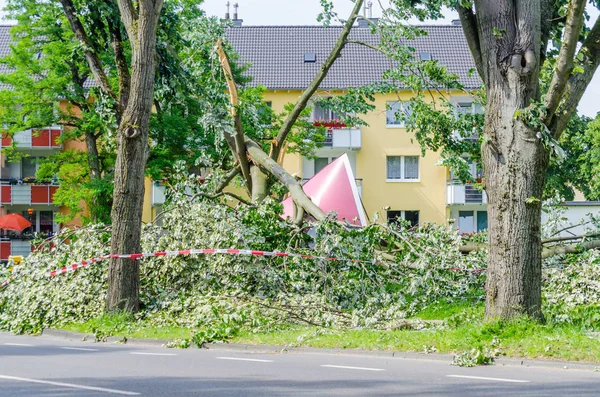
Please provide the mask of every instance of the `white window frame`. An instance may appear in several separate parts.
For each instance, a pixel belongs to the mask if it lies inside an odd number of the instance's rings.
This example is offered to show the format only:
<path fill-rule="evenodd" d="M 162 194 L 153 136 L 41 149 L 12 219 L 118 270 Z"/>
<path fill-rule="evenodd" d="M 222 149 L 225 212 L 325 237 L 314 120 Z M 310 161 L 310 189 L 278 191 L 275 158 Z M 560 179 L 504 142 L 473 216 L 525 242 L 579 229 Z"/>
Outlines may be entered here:
<path fill-rule="evenodd" d="M 395 183 L 399 182 L 403 183 L 412 182 L 420 182 L 421 171 L 420 168 L 421 163 L 419 159 L 420 156 L 410 155 L 401 155 L 399 156 L 391 155 L 386 157 L 386 182 L 390 182 Z M 398 179 L 391 179 L 387 177 L 388 171 L 388 157 L 400 157 L 401 165 L 400 172 L 402 177 Z M 418 173 L 418 178 L 412 179 L 405 178 L 405 157 L 416 157 L 418 161 L 417 165 Z"/>
<path fill-rule="evenodd" d="M 410 105 L 410 101 L 386 101 L 386 128 L 405 128 L 405 122 L 401 120 L 396 120 L 399 122 L 395 124 L 389 124 L 387 115 L 391 104 L 399 103 L 400 105 L 400 110 L 401 112 L 405 112 L 407 107 Z"/>

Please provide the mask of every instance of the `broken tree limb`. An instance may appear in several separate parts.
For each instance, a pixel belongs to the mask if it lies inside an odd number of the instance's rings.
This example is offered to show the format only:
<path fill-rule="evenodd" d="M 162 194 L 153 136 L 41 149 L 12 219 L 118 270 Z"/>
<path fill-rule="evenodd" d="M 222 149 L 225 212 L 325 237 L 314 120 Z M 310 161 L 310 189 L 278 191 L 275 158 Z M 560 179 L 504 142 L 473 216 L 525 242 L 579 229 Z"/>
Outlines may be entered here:
<path fill-rule="evenodd" d="M 342 30 L 342 31 L 329 55 L 322 65 L 319 71 L 315 76 L 310 84 L 302 93 L 291 112 L 283 123 L 274 142 L 271 146 L 270 155 L 271 159 L 277 161 L 283 146 L 294 124 L 295 124 L 301 113 L 306 107 L 309 101 L 327 75 L 330 69 L 339 57 L 347 42 L 347 39 L 358 16 L 364 0 L 357 0 L 351 13 Z"/>
<path fill-rule="evenodd" d="M 593 241 L 588 241 L 577 244 L 565 245 L 558 245 L 548 248 L 544 248 L 542 252 L 542 259 L 546 259 L 553 256 L 567 254 L 574 254 L 581 253 L 587 250 L 595 249 L 600 248 L 600 240 L 591 240 Z"/>
<path fill-rule="evenodd" d="M 280 165 L 268 155 L 262 149 L 257 143 L 246 137 L 246 148 L 253 161 L 258 165 L 265 169 L 287 188 L 296 204 L 304 209 L 310 215 L 315 219 L 319 221 L 325 219 L 326 215 L 304 192 L 300 183 Z"/>
<path fill-rule="evenodd" d="M 217 49 L 221 66 L 224 73 L 230 95 L 231 113 L 234 123 L 234 135 L 226 140 L 240 165 L 240 169 L 244 177 L 248 191 L 252 193 L 252 179 L 250 173 L 250 169 L 246 155 L 246 150 L 244 140 L 244 135 L 242 126 L 241 117 L 237 110 L 239 103 L 237 88 L 233 77 L 230 65 L 222 44 L 222 39 L 217 40 Z"/>
<path fill-rule="evenodd" d="M 543 240 L 542 239 L 542 244 L 546 244 L 554 242 L 560 242 L 565 241 L 576 240 L 593 237 L 597 237 L 600 236 L 600 233 L 589 233 L 589 234 L 560 237 L 555 237 Z"/>
<path fill-rule="evenodd" d="M 215 193 L 219 193 L 223 191 L 229 184 L 233 179 L 234 177 L 240 173 L 240 169 L 238 167 L 234 167 L 228 174 L 227 173 L 224 179 L 219 185 L 215 191 Z"/>

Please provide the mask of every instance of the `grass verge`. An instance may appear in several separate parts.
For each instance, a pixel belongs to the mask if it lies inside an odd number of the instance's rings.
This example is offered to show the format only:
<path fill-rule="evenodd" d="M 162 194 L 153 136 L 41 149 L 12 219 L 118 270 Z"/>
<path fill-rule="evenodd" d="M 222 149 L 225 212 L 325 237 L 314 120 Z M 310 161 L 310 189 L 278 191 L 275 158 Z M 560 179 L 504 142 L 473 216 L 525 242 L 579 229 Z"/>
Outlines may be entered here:
<path fill-rule="evenodd" d="M 236 343 L 372 350 L 454 353 L 477 351 L 509 357 L 519 357 L 535 359 L 548 359 L 600 363 L 600 337 L 576 325 L 541 324 L 525 318 L 508 321 L 483 322 L 483 305 L 463 302 L 455 305 L 444 303 L 430 307 L 415 317 L 428 320 L 435 319 L 445 320 L 443 326 L 435 329 L 411 330 L 401 329 L 397 330 L 337 329 L 291 326 L 283 330 L 268 332 L 252 332 L 242 329 L 226 341 Z M 104 336 L 113 336 L 131 338 L 153 338 L 171 340 L 193 340 L 198 331 L 193 329 L 180 327 L 156 327 L 133 321 L 129 315 L 105 315 L 82 324 L 69 324 L 61 328 L 71 331 L 95 334 L 99 340 Z"/>

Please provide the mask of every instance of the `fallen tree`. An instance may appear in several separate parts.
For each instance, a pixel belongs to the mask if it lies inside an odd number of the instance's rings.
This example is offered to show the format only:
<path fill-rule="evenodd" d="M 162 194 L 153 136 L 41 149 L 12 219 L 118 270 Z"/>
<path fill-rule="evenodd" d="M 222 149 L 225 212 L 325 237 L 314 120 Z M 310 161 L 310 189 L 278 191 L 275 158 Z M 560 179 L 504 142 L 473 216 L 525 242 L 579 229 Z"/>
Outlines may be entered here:
<path fill-rule="evenodd" d="M 271 140 L 269 155 L 259 144 L 248 137 L 244 132 L 240 114 L 237 109 L 239 105 L 237 86 L 234 80 L 231 67 L 221 41 L 216 42 L 222 71 L 227 83 L 230 100 L 230 110 L 233 123 L 232 134 L 225 133 L 225 138 L 244 179 L 246 188 L 253 201 L 263 201 L 269 194 L 269 175 L 287 188 L 293 200 L 298 215 L 296 221 L 301 222 L 302 218 L 301 214 L 305 213 L 320 221 L 325 218 L 325 213 L 306 196 L 299 182 L 280 165 L 288 136 L 320 85 L 348 42 L 348 37 L 362 7 L 363 0 L 357 0 L 349 17 L 346 21 L 340 34 L 331 52 L 310 84 L 302 93 L 283 122 L 276 136 Z"/>

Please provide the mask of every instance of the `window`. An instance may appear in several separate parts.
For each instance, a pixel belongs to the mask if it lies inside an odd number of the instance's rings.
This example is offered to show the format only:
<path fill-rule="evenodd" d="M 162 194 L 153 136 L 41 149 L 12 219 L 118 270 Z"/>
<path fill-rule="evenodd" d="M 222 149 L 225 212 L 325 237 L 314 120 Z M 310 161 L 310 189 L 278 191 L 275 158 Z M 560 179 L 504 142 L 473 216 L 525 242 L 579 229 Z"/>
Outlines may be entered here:
<path fill-rule="evenodd" d="M 475 231 L 474 228 L 474 211 L 459 211 L 459 223 L 458 221 L 459 231 L 462 233 L 472 233 Z"/>
<path fill-rule="evenodd" d="M 419 156 L 387 156 L 387 181 L 410 181 L 414 182 L 419 180 Z"/>
<path fill-rule="evenodd" d="M 35 157 L 24 157 L 22 160 L 22 172 L 21 177 L 24 178 L 31 177 L 35 177 L 37 169 L 37 158 Z"/>
<path fill-rule="evenodd" d="M 428 61 L 432 60 L 432 56 L 430 52 L 419 52 L 419 56 L 421 61 Z"/>
<path fill-rule="evenodd" d="M 315 105 L 313 112 L 313 119 L 316 120 L 325 120 L 323 121 L 338 120 L 342 118 L 342 114 L 336 113 L 332 110 L 328 108 L 317 102 Z"/>
<path fill-rule="evenodd" d="M 53 233 L 53 211 L 40 211 L 39 217 L 40 221 L 40 225 L 39 230 L 40 232 L 49 234 Z"/>
<path fill-rule="evenodd" d="M 414 210 L 406 211 L 399 211 L 387 210 L 387 220 L 389 224 L 398 223 L 400 219 L 408 222 L 411 228 L 417 226 L 419 223 L 419 211 Z"/>
<path fill-rule="evenodd" d="M 469 102 L 457 102 L 456 107 L 455 107 L 457 115 L 460 114 L 482 114 L 484 113 L 484 109 L 482 105 L 477 103 Z"/>
<path fill-rule="evenodd" d="M 316 158 L 314 161 L 314 173 L 315 175 L 327 166 L 330 162 L 330 158 Z"/>
<path fill-rule="evenodd" d="M 264 126 L 268 126 L 272 125 L 272 118 L 273 114 L 272 109 L 272 102 L 270 101 L 264 101 L 261 106 L 258 107 L 257 112 L 260 124 Z"/>
<path fill-rule="evenodd" d="M 316 53 L 312 52 L 308 52 L 304 53 L 304 62 L 307 63 L 315 63 L 316 61 Z"/>
<path fill-rule="evenodd" d="M 488 216 L 487 211 L 458 211 L 458 228 L 459 232 L 464 233 L 469 233 L 480 232 L 488 228 Z"/>
<path fill-rule="evenodd" d="M 386 126 L 399 126 L 401 127 L 405 125 L 403 117 L 409 117 L 412 112 L 410 108 L 410 102 L 388 101 L 386 105 Z"/>
<path fill-rule="evenodd" d="M 477 222 L 476 220 L 477 226 L 477 232 L 480 232 L 484 230 L 488 229 L 488 216 L 487 211 L 477 211 Z"/>

